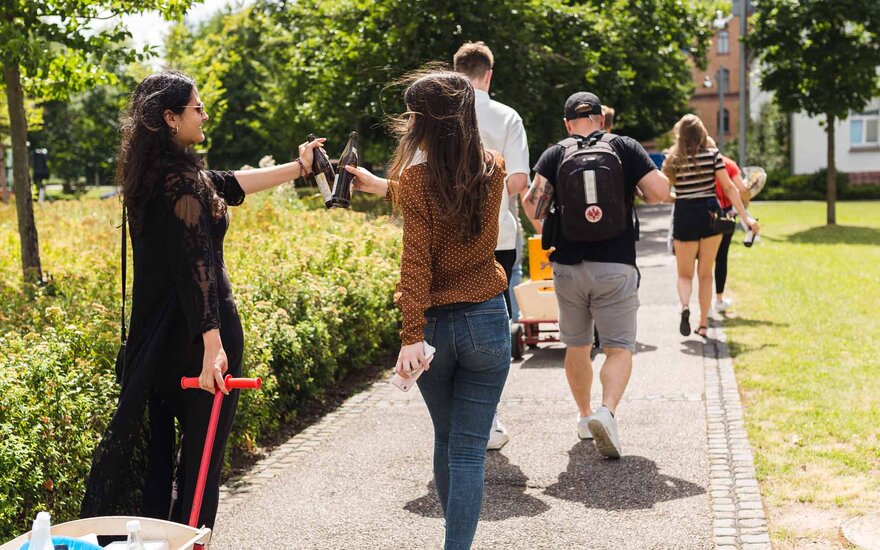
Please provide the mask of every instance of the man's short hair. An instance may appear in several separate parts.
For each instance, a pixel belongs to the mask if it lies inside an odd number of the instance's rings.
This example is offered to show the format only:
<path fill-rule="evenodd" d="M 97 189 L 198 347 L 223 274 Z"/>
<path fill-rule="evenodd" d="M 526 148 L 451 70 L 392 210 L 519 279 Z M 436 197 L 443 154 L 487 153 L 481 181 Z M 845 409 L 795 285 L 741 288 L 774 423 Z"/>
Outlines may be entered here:
<path fill-rule="evenodd" d="M 606 132 L 611 131 L 612 127 L 613 129 L 615 112 L 614 108 L 610 107 L 606 105 L 602 105 L 602 112 L 604 116 L 604 126 L 603 128 Z"/>
<path fill-rule="evenodd" d="M 472 79 L 484 77 L 487 72 L 493 68 L 494 64 L 494 58 L 492 53 L 488 46 L 482 41 L 476 42 L 468 42 L 462 45 L 455 54 L 453 60 L 453 66 L 455 71 L 466 75 Z"/>

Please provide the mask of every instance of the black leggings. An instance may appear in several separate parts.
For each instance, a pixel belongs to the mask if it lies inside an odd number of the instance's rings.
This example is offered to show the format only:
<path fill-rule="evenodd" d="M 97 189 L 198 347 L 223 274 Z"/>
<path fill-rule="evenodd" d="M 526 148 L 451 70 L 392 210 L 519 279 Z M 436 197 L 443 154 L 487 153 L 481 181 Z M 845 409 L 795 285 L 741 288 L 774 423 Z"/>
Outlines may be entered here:
<path fill-rule="evenodd" d="M 716 293 L 721 295 L 724 291 L 727 277 L 728 267 L 728 253 L 733 234 L 729 233 L 722 235 L 722 240 L 716 257 L 714 273 L 715 273 L 715 279 Z"/>

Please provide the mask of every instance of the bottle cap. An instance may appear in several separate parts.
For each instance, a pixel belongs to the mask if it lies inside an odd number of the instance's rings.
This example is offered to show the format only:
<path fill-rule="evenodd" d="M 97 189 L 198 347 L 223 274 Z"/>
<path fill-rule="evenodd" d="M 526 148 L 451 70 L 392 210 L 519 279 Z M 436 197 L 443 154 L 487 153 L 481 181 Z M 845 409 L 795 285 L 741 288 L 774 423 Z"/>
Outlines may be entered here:
<path fill-rule="evenodd" d="M 38 513 L 36 519 L 35 523 L 38 525 L 43 525 L 48 526 L 50 525 L 51 517 L 48 512 L 43 511 Z"/>
<path fill-rule="evenodd" d="M 129 520 L 126 524 L 127 531 L 130 533 L 133 532 L 140 531 L 141 527 L 139 520 Z"/>

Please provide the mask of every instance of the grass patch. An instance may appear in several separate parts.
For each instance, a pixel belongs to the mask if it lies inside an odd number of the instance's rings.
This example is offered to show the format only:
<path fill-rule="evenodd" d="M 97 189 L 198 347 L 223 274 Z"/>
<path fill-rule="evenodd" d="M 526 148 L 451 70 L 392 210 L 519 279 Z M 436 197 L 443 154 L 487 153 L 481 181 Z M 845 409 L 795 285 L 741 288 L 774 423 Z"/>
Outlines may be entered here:
<path fill-rule="evenodd" d="M 756 203 L 750 210 L 761 219 L 764 240 L 752 249 L 734 245 L 730 254 L 730 284 L 737 304 L 725 324 L 746 409 L 746 422 L 765 501 L 772 511 L 800 502 L 822 509 L 838 508 L 851 515 L 880 507 L 880 299 L 880 202 L 838 203 L 838 226 L 825 227 L 825 204 L 820 202 Z M 789 529 L 774 531 L 777 543 L 798 536 Z"/>

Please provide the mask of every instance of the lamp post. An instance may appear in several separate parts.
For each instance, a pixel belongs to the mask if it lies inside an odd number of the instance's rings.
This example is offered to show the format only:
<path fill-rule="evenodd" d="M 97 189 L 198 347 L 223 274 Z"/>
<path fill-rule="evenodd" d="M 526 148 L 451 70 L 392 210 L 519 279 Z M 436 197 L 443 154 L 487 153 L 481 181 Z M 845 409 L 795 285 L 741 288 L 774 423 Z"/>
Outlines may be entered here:
<path fill-rule="evenodd" d="M 746 67 L 747 61 L 747 56 L 745 40 L 747 31 L 747 21 L 749 2 L 751 0 L 739 0 L 738 5 L 739 3 L 740 35 L 738 40 L 739 46 L 739 140 L 738 146 L 739 152 L 739 166 L 745 166 L 746 162 L 746 137 L 748 105 L 747 91 L 748 85 L 748 79 Z"/>
<path fill-rule="evenodd" d="M 718 88 L 719 109 L 718 120 L 717 145 L 719 149 L 723 153 L 725 142 L 725 133 L 727 129 L 725 121 L 724 96 L 727 92 L 728 84 L 727 72 L 722 63 L 716 73 L 716 80 Z"/>
<path fill-rule="evenodd" d="M 717 30 L 725 29 L 734 16 L 740 17 L 740 35 L 738 39 L 739 47 L 739 90 L 738 129 L 739 138 L 738 149 L 739 165 L 744 167 L 746 160 L 746 134 L 748 102 L 747 96 L 748 78 L 746 67 L 747 61 L 747 55 L 745 41 L 747 30 L 747 18 L 751 0 L 733 0 L 733 13 L 725 17 L 720 10 L 716 11 L 716 18 L 711 25 Z M 723 132 L 718 133 L 722 135 L 719 148 L 723 142 Z M 723 106 L 720 115 L 723 121 Z"/>

